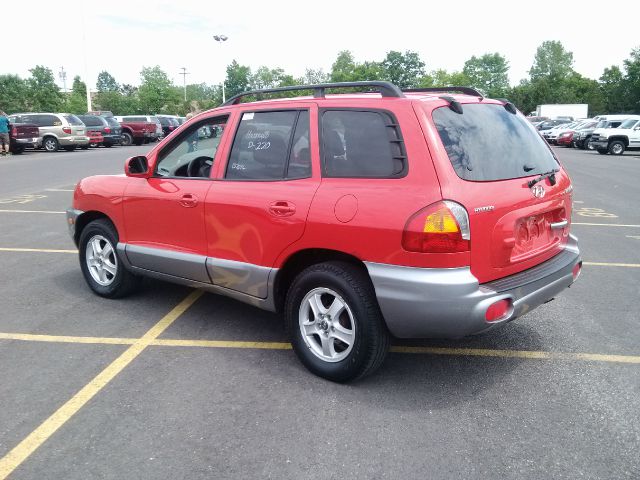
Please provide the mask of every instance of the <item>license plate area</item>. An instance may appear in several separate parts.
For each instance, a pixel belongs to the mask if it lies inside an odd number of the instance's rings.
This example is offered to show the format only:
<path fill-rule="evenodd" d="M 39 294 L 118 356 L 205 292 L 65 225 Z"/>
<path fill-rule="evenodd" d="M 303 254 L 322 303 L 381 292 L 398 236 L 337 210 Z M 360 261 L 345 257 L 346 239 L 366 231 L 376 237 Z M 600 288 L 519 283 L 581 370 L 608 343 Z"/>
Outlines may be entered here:
<path fill-rule="evenodd" d="M 514 226 L 513 246 L 509 259 L 511 263 L 519 262 L 546 251 L 560 243 L 564 235 L 564 229 L 555 229 L 551 228 L 551 224 L 563 221 L 565 216 L 563 208 L 535 215 L 524 217 L 517 220 Z"/>

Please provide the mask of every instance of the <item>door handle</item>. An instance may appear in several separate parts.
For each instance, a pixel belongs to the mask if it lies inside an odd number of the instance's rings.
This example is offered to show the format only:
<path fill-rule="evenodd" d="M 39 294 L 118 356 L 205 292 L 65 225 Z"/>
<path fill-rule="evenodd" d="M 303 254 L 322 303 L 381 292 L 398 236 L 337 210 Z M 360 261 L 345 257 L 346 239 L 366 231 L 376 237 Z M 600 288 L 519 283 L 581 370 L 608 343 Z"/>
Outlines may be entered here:
<path fill-rule="evenodd" d="M 281 217 L 290 216 L 294 214 L 296 210 L 295 205 L 289 202 L 283 201 L 278 201 L 273 203 L 269 207 L 269 213 L 275 216 Z"/>
<path fill-rule="evenodd" d="M 181 199 L 180 203 L 183 207 L 190 208 L 196 207 L 198 203 L 198 199 L 195 195 L 191 194 L 184 194 Z"/>

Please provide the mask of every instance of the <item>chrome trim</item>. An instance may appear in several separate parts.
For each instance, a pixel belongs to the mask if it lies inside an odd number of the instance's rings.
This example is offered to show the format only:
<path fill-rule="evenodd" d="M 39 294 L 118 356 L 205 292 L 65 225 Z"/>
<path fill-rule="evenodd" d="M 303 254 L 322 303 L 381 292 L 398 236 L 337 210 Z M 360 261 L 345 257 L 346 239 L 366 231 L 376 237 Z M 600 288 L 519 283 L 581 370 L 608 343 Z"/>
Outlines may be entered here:
<path fill-rule="evenodd" d="M 213 284 L 241 292 L 253 296 L 261 298 L 266 298 L 268 293 L 268 286 L 270 273 L 273 269 L 269 267 L 265 267 L 248 263 L 223 259 L 208 257 L 206 261 L 206 267 Z"/>
<path fill-rule="evenodd" d="M 552 223 L 550 223 L 551 230 L 552 229 L 561 229 L 565 228 L 568 224 L 569 223 L 568 220 L 563 220 L 563 221 Z"/>

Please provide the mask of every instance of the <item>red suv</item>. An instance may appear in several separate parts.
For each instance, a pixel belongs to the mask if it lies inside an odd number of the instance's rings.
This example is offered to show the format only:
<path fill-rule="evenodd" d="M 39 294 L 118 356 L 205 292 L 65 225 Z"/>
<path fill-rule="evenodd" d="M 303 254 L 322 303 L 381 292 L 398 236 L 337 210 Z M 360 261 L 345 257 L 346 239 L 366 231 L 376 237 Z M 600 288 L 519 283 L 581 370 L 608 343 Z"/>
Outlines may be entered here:
<path fill-rule="evenodd" d="M 129 294 L 143 275 L 213 291 L 270 311 L 283 312 L 295 353 L 309 370 L 333 381 L 348 381 L 372 372 L 383 362 L 392 335 L 401 338 L 430 337 L 461 337 L 482 332 L 512 320 L 549 300 L 574 283 L 582 266 L 576 237 L 569 235 L 573 189 L 568 175 L 533 126 L 506 100 L 489 100 L 473 89 L 457 87 L 403 91 L 388 82 L 359 82 L 281 88 L 237 95 L 218 108 L 195 116 L 146 155 L 127 159 L 124 176 L 96 176 L 83 179 L 75 190 L 73 208 L 68 211 L 69 231 L 79 248 L 81 269 L 92 291 L 106 298 Z M 313 92 L 313 96 L 241 103 L 242 98 L 296 90 Z M 354 88 L 361 92 L 328 94 L 326 90 Z"/>

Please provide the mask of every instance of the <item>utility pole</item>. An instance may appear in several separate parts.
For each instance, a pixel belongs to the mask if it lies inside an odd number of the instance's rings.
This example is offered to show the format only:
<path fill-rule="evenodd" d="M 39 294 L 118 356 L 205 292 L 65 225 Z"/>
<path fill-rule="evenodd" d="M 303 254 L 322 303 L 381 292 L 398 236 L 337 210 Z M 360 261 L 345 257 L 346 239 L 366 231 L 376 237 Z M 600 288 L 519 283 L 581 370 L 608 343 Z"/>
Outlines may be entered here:
<path fill-rule="evenodd" d="M 217 35 L 213 35 L 214 40 L 220 44 L 221 45 L 228 40 L 228 36 L 224 35 L 220 35 L 216 34 Z M 223 104 L 226 100 L 225 95 L 225 79 L 223 79 L 222 84 L 222 94 Z"/>
<path fill-rule="evenodd" d="M 59 76 L 60 79 L 63 83 L 63 90 L 66 95 L 67 92 L 67 88 L 66 84 L 67 72 L 65 71 L 63 66 L 60 67 Z"/>
<path fill-rule="evenodd" d="M 183 76 L 183 81 L 184 95 L 184 99 L 185 103 L 187 101 L 186 84 L 186 75 L 191 74 L 188 72 L 186 72 L 186 67 L 181 67 L 182 71 L 181 73 L 178 73 Z"/>

